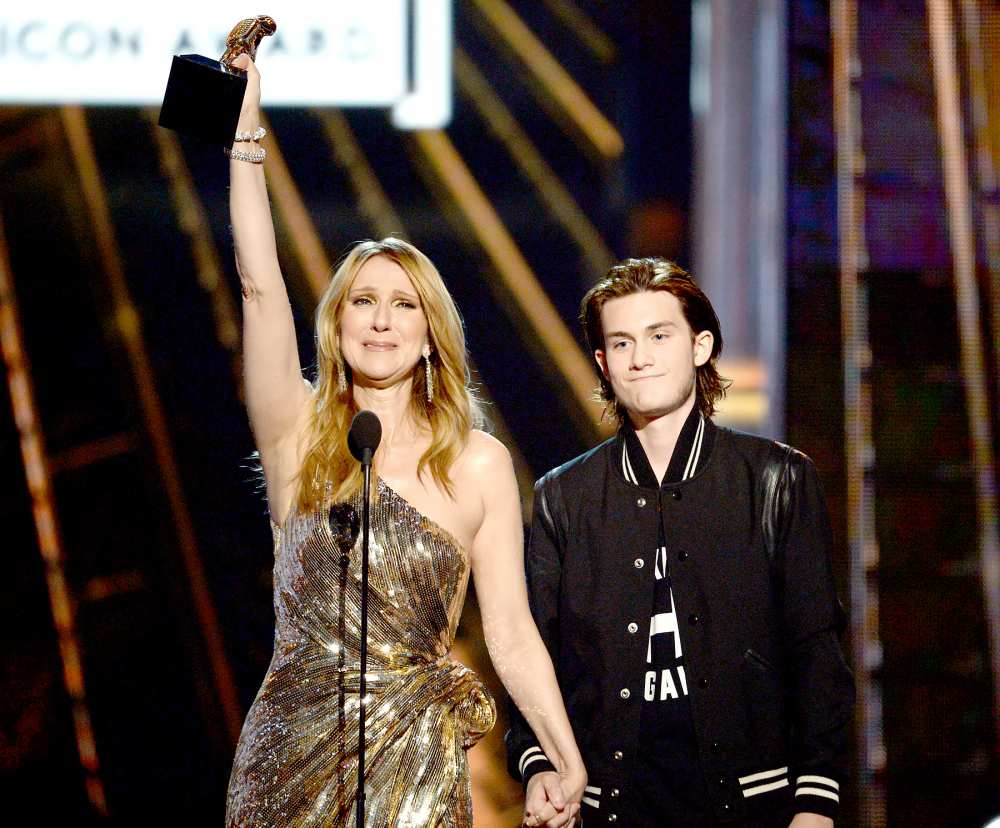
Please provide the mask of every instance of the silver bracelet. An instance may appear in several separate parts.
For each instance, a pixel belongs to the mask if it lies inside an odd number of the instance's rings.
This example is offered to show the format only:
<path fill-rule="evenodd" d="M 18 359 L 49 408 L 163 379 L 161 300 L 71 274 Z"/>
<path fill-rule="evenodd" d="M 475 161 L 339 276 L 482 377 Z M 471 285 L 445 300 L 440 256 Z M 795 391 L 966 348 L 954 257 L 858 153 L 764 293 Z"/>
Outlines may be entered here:
<path fill-rule="evenodd" d="M 232 149 L 228 147 L 224 149 L 224 154 L 234 160 L 242 161 L 261 165 L 266 157 L 266 150 L 262 147 L 250 152 L 246 152 L 238 149 Z"/>
<path fill-rule="evenodd" d="M 266 136 L 267 132 L 265 128 L 259 125 L 253 132 L 236 132 L 234 138 L 234 142 L 258 142 Z"/>

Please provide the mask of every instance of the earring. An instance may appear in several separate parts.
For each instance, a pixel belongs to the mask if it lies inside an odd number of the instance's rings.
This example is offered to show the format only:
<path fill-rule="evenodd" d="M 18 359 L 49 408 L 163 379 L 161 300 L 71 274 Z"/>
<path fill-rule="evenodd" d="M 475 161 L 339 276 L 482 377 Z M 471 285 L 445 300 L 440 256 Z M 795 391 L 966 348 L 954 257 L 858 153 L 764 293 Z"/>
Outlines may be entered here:
<path fill-rule="evenodd" d="M 346 367 L 341 356 L 337 361 L 338 384 L 338 392 L 342 394 L 346 393 L 348 389 L 346 375 Z"/>
<path fill-rule="evenodd" d="M 348 391 L 347 378 L 347 371 L 345 362 L 340 348 L 339 335 L 335 336 L 335 349 L 336 357 L 335 361 L 337 372 L 337 389 L 340 394 L 344 394 Z"/>
<path fill-rule="evenodd" d="M 433 378 L 430 357 L 431 355 L 430 346 L 425 344 L 422 354 L 425 360 L 425 376 L 426 398 L 428 403 L 433 403 Z"/>

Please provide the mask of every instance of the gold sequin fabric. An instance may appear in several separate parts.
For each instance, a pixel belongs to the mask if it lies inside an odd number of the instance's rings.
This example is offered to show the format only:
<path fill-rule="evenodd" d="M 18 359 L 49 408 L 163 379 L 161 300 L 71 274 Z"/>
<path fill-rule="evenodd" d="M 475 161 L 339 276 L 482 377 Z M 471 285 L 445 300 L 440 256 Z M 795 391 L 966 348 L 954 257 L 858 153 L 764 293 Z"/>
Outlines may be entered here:
<path fill-rule="evenodd" d="M 371 513 L 366 731 L 366 826 L 472 826 L 471 786 L 466 751 L 494 725 L 495 702 L 475 673 L 449 658 L 468 582 L 469 556 L 453 537 L 379 481 Z M 275 637 L 273 659 L 241 732 L 229 786 L 226 822 L 228 828 L 296 828 L 355 825 L 358 741 L 361 541 L 357 532 L 362 502 L 358 499 L 321 512 L 290 515 L 281 531 L 275 527 L 274 605 Z"/>

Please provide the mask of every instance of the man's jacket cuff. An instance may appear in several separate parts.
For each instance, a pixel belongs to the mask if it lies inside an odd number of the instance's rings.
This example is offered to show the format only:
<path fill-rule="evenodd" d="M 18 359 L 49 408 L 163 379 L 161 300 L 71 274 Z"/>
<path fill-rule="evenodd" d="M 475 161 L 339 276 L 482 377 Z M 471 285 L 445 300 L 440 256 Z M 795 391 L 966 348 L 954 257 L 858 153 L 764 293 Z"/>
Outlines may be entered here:
<path fill-rule="evenodd" d="M 525 750 L 520 757 L 518 761 L 518 769 L 522 783 L 526 785 L 532 776 L 538 773 L 548 771 L 556 771 L 555 767 L 548 759 L 540 747 L 535 745 Z"/>
<path fill-rule="evenodd" d="M 813 813 L 835 819 L 838 813 L 840 788 L 839 783 L 834 779 L 820 774 L 803 774 L 796 777 L 795 796 L 795 807 L 796 813 Z"/>

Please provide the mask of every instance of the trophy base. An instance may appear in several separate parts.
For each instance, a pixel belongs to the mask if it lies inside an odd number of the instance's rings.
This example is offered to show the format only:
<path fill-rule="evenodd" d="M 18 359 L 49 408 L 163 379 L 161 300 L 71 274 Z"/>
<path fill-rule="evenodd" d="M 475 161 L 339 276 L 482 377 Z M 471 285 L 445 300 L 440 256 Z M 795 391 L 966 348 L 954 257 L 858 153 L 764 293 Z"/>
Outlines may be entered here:
<path fill-rule="evenodd" d="M 218 61 L 199 55 L 174 55 L 166 89 L 158 121 L 159 125 L 200 140 L 221 146 L 231 146 L 235 135 L 247 81 L 245 72 L 238 69 L 229 69 Z"/>

